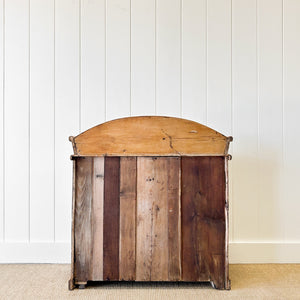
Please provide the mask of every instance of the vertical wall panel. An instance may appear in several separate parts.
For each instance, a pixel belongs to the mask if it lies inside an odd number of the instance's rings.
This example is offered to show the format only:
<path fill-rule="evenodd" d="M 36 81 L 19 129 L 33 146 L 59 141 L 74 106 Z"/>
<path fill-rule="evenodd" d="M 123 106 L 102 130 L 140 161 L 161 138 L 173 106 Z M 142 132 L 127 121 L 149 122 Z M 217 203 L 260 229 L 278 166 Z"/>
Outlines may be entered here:
<path fill-rule="evenodd" d="M 4 84 L 4 72 L 2 71 L 0 74 L 0 119 L 1 117 L 0 124 L 0 219 L 1 217 L 0 226 L 0 242 L 4 241 L 3 240 L 4 226 L 4 96 L 3 98 L 4 87 L 3 82 Z M 2 0 L 0 2 L 0 70 L 5 70 L 4 69 L 4 31 L 4 1 Z"/>
<path fill-rule="evenodd" d="M 106 7 L 105 0 L 99 0 L 97 1 L 81 1 L 81 84 L 81 131 L 86 130 L 105 121 L 105 21 Z"/>
<path fill-rule="evenodd" d="M 55 237 L 56 241 L 65 241 L 70 239 L 71 194 L 72 178 L 71 172 L 72 165 L 68 158 L 72 152 L 71 144 L 68 140 L 68 136 L 78 134 L 79 128 L 79 2 L 71 0 L 61 0 L 55 2 Z"/>
<path fill-rule="evenodd" d="M 206 0 L 183 0 L 182 3 L 182 117 L 206 124 L 206 71 L 206 25 L 207 21 L 206 16 Z"/>
<path fill-rule="evenodd" d="M 49 0 L 45 1 L 31 0 L 30 3 L 30 241 L 46 241 L 53 240 L 54 236 L 54 129 L 54 0 Z"/>
<path fill-rule="evenodd" d="M 283 238 L 284 227 L 281 221 L 280 209 L 281 203 L 282 143 L 282 41 L 282 0 L 265 0 L 258 2 L 258 58 L 259 86 L 258 90 L 259 100 L 259 170 L 258 174 L 259 178 L 259 229 L 260 239 L 265 240 L 271 240 Z"/>
<path fill-rule="evenodd" d="M 156 10 L 156 111 L 158 115 L 181 116 L 181 0 L 161 0 L 156 2 L 157 3 Z"/>
<path fill-rule="evenodd" d="M 5 113 L 5 199 L 5 241 L 28 241 L 29 237 L 29 1 L 21 0 L 5 1 L 5 88 L 4 99 Z"/>
<path fill-rule="evenodd" d="M 207 2 L 207 85 L 207 125 L 221 132 L 226 135 L 231 135 L 231 0 L 211 0 Z"/>
<path fill-rule="evenodd" d="M 132 0 L 131 3 L 131 111 L 132 115 L 155 115 L 155 0 L 146 0 L 142 1 L 138 0 Z"/>
<path fill-rule="evenodd" d="M 300 152 L 299 154 L 300 143 L 299 139 L 300 133 L 299 119 L 300 111 L 300 49 L 300 1 L 296 0 L 284 0 L 284 38 L 283 42 L 284 52 L 284 102 L 283 119 L 284 117 L 284 154 L 285 178 L 284 193 L 281 200 L 284 204 L 285 208 L 281 212 L 285 219 L 285 239 L 291 241 L 296 240 L 300 240 L 300 233 L 299 218 L 300 204 L 298 194 L 299 179 L 300 159 Z"/>
<path fill-rule="evenodd" d="M 245 1 L 233 0 L 232 5 L 232 64 L 233 108 L 233 118 L 234 130 L 232 133 L 234 137 L 233 148 L 234 146 L 234 158 L 229 164 L 233 165 L 233 191 L 234 199 L 230 199 L 233 207 L 234 223 L 229 226 L 235 228 L 233 236 L 234 240 L 255 240 L 258 233 L 258 179 L 257 175 L 258 171 L 258 145 L 257 132 L 258 128 L 257 81 L 257 73 L 256 15 L 256 1 L 250 0 Z M 247 186 L 247 192 L 244 191 Z"/>
<path fill-rule="evenodd" d="M 106 116 L 107 120 L 128 116 L 130 115 L 130 0 L 107 0 L 106 19 L 106 98 Z"/>

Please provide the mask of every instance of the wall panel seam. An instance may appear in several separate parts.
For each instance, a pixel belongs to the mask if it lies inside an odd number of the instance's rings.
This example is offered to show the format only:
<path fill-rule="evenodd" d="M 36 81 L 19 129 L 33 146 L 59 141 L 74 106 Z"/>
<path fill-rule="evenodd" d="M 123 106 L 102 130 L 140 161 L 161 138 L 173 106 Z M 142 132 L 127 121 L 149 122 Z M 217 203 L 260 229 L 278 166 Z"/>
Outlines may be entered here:
<path fill-rule="evenodd" d="M 31 236 L 30 238 L 31 224 L 30 220 L 31 212 L 31 161 L 31 133 L 30 135 L 31 127 L 31 27 L 30 29 L 31 21 L 31 0 L 28 0 L 28 241 L 30 242 Z"/>
<path fill-rule="evenodd" d="M 2 36 L 3 42 L 3 59 L 2 57 L 3 63 L 3 71 L 2 69 L 3 75 L 3 89 L 2 93 L 3 99 L 3 136 L 2 134 L 3 140 L 3 171 L 2 169 L 3 175 L 3 216 L 2 220 L 3 224 L 3 241 L 5 241 L 5 192 L 5 175 L 6 171 L 5 166 L 5 0 L 3 0 L 3 38 Z"/>

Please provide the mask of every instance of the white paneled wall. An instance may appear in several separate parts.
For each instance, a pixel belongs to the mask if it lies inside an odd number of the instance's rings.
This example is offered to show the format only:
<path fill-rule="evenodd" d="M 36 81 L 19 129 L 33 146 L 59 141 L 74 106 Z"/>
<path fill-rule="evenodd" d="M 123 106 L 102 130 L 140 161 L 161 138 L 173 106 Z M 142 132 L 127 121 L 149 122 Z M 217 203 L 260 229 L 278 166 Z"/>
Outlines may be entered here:
<path fill-rule="evenodd" d="M 234 155 L 230 165 L 230 262 L 300 262 L 300 197 L 298 192 L 300 161 L 300 22 L 300 0 L 25 0 L 0 0 L 0 6 L 0 200 L 0 262 L 68 262 L 70 258 L 71 188 L 72 173 L 69 157 L 72 151 L 68 137 L 110 119 L 133 115 L 162 115 L 177 116 L 198 121 L 235 138 L 230 151 Z"/>

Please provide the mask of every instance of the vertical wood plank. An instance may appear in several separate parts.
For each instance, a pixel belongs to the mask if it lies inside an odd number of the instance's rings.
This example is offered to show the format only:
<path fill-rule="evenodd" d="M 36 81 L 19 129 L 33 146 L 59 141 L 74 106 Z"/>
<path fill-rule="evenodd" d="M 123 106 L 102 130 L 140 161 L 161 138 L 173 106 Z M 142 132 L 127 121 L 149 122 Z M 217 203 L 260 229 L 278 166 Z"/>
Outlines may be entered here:
<path fill-rule="evenodd" d="M 4 124 L 5 162 L 5 240 L 22 242 L 30 240 L 29 233 L 29 59 L 29 2 L 24 0 L 5 1 L 5 66 L 4 75 L 5 79 L 4 96 L 5 122 Z M 21 145 L 21 152 L 18 145 Z"/>
<path fill-rule="evenodd" d="M 92 239 L 92 217 L 91 210 L 92 212 L 93 184 L 93 158 L 78 158 L 76 164 L 76 187 L 75 216 L 75 255 L 76 259 L 75 264 L 75 283 L 85 282 L 89 280 L 91 267 Z"/>
<path fill-rule="evenodd" d="M 81 131 L 86 130 L 105 121 L 105 15 L 106 13 L 105 0 L 101 0 L 99 1 L 81 1 L 81 71 Z"/>
<path fill-rule="evenodd" d="M 259 97 L 259 194 L 259 236 L 258 240 L 274 240 L 278 239 L 282 240 L 284 236 L 284 226 L 277 226 L 282 222 L 281 207 L 281 198 L 283 195 L 281 190 L 282 174 L 283 141 L 282 138 L 283 131 L 282 124 L 282 56 L 282 0 L 265 0 L 258 2 L 258 43 L 259 87 L 258 91 Z"/>
<path fill-rule="evenodd" d="M 180 239 L 179 198 L 179 191 L 178 187 L 179 179 L 179 167 L 180 163 L 178 158 L 155 157 L 138 157 L 137 162 L 137 210 L 136 271 L 136 280 L 141 281 L 147 281 L 176 280 L 180 275 L 180 247 L 178 247 Z"/>
<path fill-rule="evenodd" d="M 142 1 L 138 0 L 132 0 L 131 3 L 131 111 L 132 115 L 155 115 L 155 0 L 146 0 Z"/>
<path fill-rule="evenodd" d="M 137 157 L 137 206 L 136 241 L 136 281 L 147 281 L 151 279 L 152 250 L 152 225 L 153 221 L 152 212 L 153 192 L 149 193 L 150 190 L 153 191 L 154 184 L 154 180 L 151 179 L 154 178 L 154 173 L 153 162 L 151 158 Z"/>
<path fill-rule="evenodd" d="M 30 3 L 30 241 L 47 241 L 54 240 L 54 134 L 54 33 L 54 4 L 53 0 L 40 1 L 38 0 L 31 0 Z M 44 162 L 44 167 L 40 166 Z"/>
<path fill-rule="evenodd" d="M 259 169 L 258 146 L 258 103 L 257 99 L 258 95 L 258 88 L 257 81 L 258 77 L 257 70 L 256 13 L 256 2 L 251 0 L 244 1 L 234 0 L 232 3 L 233 7 L 232 24 L 232 80 L 233 92 L 232 96 L 234 109 L 233 111 L 234 137 L 234 158 L 230 164 L 232 165 L 233 187 L 232 192 L 236 201 L 232 203 L 233 199 L 230 199 L 234 218 L 230 226 L 234 230 L 232 239 L 237 240 L 255 240 L 258 235 L 258 207 L 259 203 L 258 194 L 258 175 Z M 245 192 L 247 186 L 249 190 Z"/>
<path fill-rule="evenodd" d="M 181 4 L 180 0 L 163 0 L 156 2 L 156 82 L 156 111 L 158 115 L 162 115 L 181 116 Z"/>
<path fill-rule="evenodd" d="M 93 190 L 92 213 L 92 244 L 91 267 L 91 273 L 90 280 L 98 281 L 103 280 L 103 218 L 104 212 L 103 208 L 104 202 L 104 157 L 94 157 L 93 162 Z"/>
<path fill-rule="evenodd" d="M 79 1 L 67 0 L 55 1 L 55 143 L 55 237 L 55 241 L 69 241 L 70 237 L 71 195 L 71 165 L 67 158 L 72 152 L 72 148 L 71 144 L 68 140 L 68 136 L 75 135 L 79 132 L 79 36 Z"/>
<path fill-rule="evenodd" d="M 284 93 L 283 122 L 284 138 L 283 142 L 284 148 L 284 165 L 285 169 L 284 176 L 284 201 L 281 200 L 284 206 L 280 212 L 284 217 L 284 224 L 280 224 L 285 228 L 284 239 L 287 241 L 300 240 L 300 233 L 299 218 L 300 204 L 297 197 L 298 193 L 300 161 L 300 154 L 298 150 L 300 146 L 300 142 L 298 138 L 294 138 L 300 136 L 299 118 L 300 108 L 300 87 L 299 83 L 300 73 L 300 59 L 299 55 L 300 51 L 300 2 L 296 0 L 285 0 L 284 3 L 283 19 L 284 23 L 283 42 L 284 52 L 283 71 Z"/>
<path fill-rule="evenodd" d="M 157 157 L 138 157 L 137 204 L 137 253 L 136 280 L 141 281 L 154 281 L 167 280 L 168 276 L 168 233 L 167 210 L 168 209 L 167 196 L 166 160 L 165 158 Z"/>
<path fill-rule="evenodd" d="M 151 272 L 150 281 L 163 281 L 168 279 L 168 212 L 167 175 L 167 159 L 162 157 L 156 158 L 151 158 L 154 162 L 154 176 L 152 179 L 148 177 L 149 180 L 154 181 L 153 192 L 153 197 L 151 214 L 152 218 L 151 231 L 152 243 L 151 247 L 152 253 L 151 268 Z M 148 201 L 147 197 L 144 201 Z"/>
<path fill-rule="evenodd" d="M 120 182 L 120 157 L 106 157 L 104 165 L 105 174 L 104 183 L 104 208 L 103 231 L 103 280 L 119 280 L 119 236 L 120 206 L 119 196 Z"/>
<path fill-rule="evenodd" d="M 212 280 L 218 288 L 224 288 L 226 283 L 225 260 L 225 212 L 224 208 L 226 196 L 225 191 L 225 170 L 224 157 L 182 157 L 182 224 L 182 281 L 195 281 Z"/>
<path fill-rule="evenodd" d="M 181 209 L 180 204 L 181 192 L 180 187 L 181 181 L 180 177 L 181 167 L 181 158 L 177 157 L 172 158 L 168 157 L 167 160 L 167 181 L 168 215 L 168 281 L 177 281 L 181 279 Z"/>
<path fill-rule="evenodd" d="M 135 280 L 136 259 L 135 261 L 136 254 L 135 252 L 136 244 L 136 191 L 137 169 L 136 167 L 137 161 L 136 157 L 121 157 L 120 160 L 120 226 L 119 261 L 119 280 Z"/>
<path fill-rule="evenodd" d="M 231 0 L 211 0 L 207 2 L 207 83 L 207 125 L 226 135 L 231 135 L 231 53 Z"/>
<path fill-rule="evenodd" d="M 4 201 L 5 203 L 4 196 L 4 116 L 5 118 L 4 111 L 4 75 L 4 71 L 0 72 L 0 115 L 1 119 L 0 124 L 0 194 L 0 216 L 3 216 L 0 222 L 0 242 L 2 242 L 4 237 Z M 4 34 L 4 0 L 1 0 L 0 3 L 0 70 L 4 70 L 4 38 L 3 40 Z"/>
<path fill-rule="evenodd" d="M 112 0 L 107 1 L 106 18 L 106 97 L 106 116 L 107 120 L 113 119 L 130 115 L 130 0 Z"/>
<path fill-rule="evenodd" d="M 206 73 L 206 26 L 207 22 L 206 15 L 206 0 L 183 0 L 182 3 L 182 117 L 204 124 L 206 123 L 206 86 L 207 82 Z"/>

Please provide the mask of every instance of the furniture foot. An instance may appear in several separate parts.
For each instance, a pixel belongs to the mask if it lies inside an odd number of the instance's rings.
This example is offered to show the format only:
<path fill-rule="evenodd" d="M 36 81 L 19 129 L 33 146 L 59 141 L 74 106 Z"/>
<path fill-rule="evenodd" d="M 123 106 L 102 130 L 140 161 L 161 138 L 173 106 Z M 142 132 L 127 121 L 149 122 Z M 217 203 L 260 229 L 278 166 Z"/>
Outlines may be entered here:
<path fill-rule="evenodd" d="M 227 283 L 226 281 L 224 285 L 224 283 L 220 284 L 220 283 L 214 281 L 210 281 L 211 285 L 214 289 L 225 290 L 230 290 L 231 288 L 231 283 L 229 279 Z"/>
<path fill-rule="evenodd" d="M 74 289 L 75 287 L 74 280 L 72 279 L 71 278 L 68 282 L 68 287 L 70 291 Z"/>

